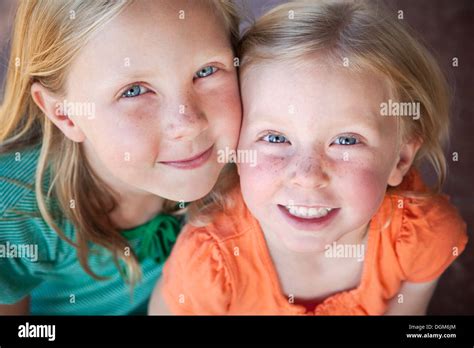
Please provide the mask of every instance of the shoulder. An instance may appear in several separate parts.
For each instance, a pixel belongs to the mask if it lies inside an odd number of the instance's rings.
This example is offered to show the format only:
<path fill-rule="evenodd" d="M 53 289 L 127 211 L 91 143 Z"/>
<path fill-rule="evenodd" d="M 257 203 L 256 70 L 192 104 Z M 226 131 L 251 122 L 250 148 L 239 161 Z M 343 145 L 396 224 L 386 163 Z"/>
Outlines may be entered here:
<path fill-rule="evenodd" d="M 227 210 L 217 212 L 212 216 L 212 221 L 205 225 L 199 226 L 193 225 L 188 223 L 183 229 L 179 236 L 170 256 L 170 263 L 183 261 L 186 268 L 199 267 L 203 268 L 203 262 L 198 262 L 194 265 L 190 260 L 191 256 L 194 259 L 200 258 L 204 259 L 221 269 L 225 264 L 227 268 L 232 266 L 229 256 L 233 254 L 233 247 L 238 241 L 240 245 L 244 244 L 248 232 L 252 228 L 254 221 L 243 201 L 239 188 L 235 188 L 229 193 Z"/>
<path fill-rule="evenodd" d="M 63 261 L 74 256 L 74 248 L 64 241 L 58 235 L 41 216 L 36 198 L 35 187 L 35 178 L 39 152 L 39 146 L 27 149 L 0 154 L 0 303 L 12 304 L 20 300 L 48 278 L 49 274 Z M 72 238 L 74 234 L 74 228 L 69 221 L 63 219 L 57 223 L 67 237 Z M 43 190 L 48 187 L 49 175 L 46 175 L 43 184 Z"/>
<path fill-rule="evenodd" d="M 188 224 L 186 227 L 187 233 L 193 233 L 190 231 L 196 231 L 205 232 L 214 239 L 213 240 L 219 243 L 224 243 L 229 240 L 239 238 L 246 234 L 252 224 L 255 220 L 248 209 L 244 201 L 240 190 L 240 186 L 236 186 L 227 194 L 226 201 L 226 208 L 213 213 L 210 222 L 204 225 L 196 225 Z"/>
<path fill-rule="evenodd" d="M 233 293 L 235 265 L 234 249 L 237 244 L 241 247 L 247 231 L 246 222 L 247 213 L 238 191 L 233 191 L 232 196 L 234 202 L 231 211 L 217 213 L 211 223 L 205 226 L 199 226 L 186 225 L 179 237 L 165 266 L 163 276 L 163 296 L 169 308 L 176 314 L 223 314 L 227 311 Z"/>
<path fill-rule="evenodd" d="M 401 195 L 395 195 L 390 198 L 393 221 L 390 228 L 390 233 L 393 247 L 397 257 L 401 272 L 406 280 L 420 282 L 433 280 L 440 276 L 444 271 L 463 251 L 467 242 L 466 224 L 455 207 L 450 202 L 448 197 L 444 195 L 438 195 L 422 197 L 409 197 Z"/>
<path fill-rule="evenodd" d="M 399 241 L 408 244 L 419 247 L 423 246 L 433 248 L 442 246 L 449 247 L 463 247 L 467 241 L 466 224 L 455 206 L 450 202 L 450 198 L 446 195 L 442 194 L 417 197 L 407 196 L 394 196 L 396 205 L 395 209 L 399 210 L 400 220 L 400 228 L 394 231 L 397 235 Z"/>
<path fill-rule="evenodd" d="M 9 152 L 0 153 L 0 176 L 5 177 L 11 177 L 26 180 L 34 179 L 34 175 L 38 161 L 40 150 L 40 144 L 26 148 L 17 150 L 13 150 Z"/>
<path fill-rule="evenodd" d="M 39 147 L 18 151 L 0 155 L 0 244 L 12 246 L 34 246 L 38 249 L 37 261 L 31 264 L 31 269 L 35 269 L 46 263 L 50 263 L 57 260 L 61 251 L 68 249 L 57 234 L 42 217 L 37 202 L 35 190 L 35 176 L 39 151 Z M 57 222 L 68 237 L 72 237 L 74 230 L 71 224 L 63 219 Z M 12 263 L 18 263 L 22 259 L 13 259 Z M 46 176 L 44 186 L 47 187 L 48 176 Z M 28 258 L 23 261 L 28 262 Z"/>
<path fill-rule="evenodd" d="M 0 219 L 0 303 L 12 304 L 17 302 L 50 277 L 61 263 L 75 256 L 75 249 L 57 235 L 41 217 L 30 216 L 28 212 L 6 212 Z M 74 229 L 70 223 L 61 224 L 62 231 L 67 235 L 73 235 Z"/>
<path fill-rule="evenodd" d="M 250 232 L 255 228 L 256 222 L 246 206 L 241 195 L 239 187 L 230 191 L 227 209 L 215 213 L 211 222 L 205 225 L 199 226 L 188 224 L 184 227 L 177 240 L 176 244 L 173 248 L 172 257 L 177 258 L 186 259 L 193 255 L 201 255 L 209 260 L 213 260 L 220 264 L 225 263 L 229 268 L 233 268 L 234 252 L 235 246 L 244 247 L 252 242 L 252 237 Z"/>
<path fill-rule="evenodd" d="M 31 201 L 28 197 L 34 196 L 34 190 L 35 176 L 39 152 L 39 148 L 36 147 L 23 150 L 0 154 L 0 217 L 13 208 L 14 208 L 24 200 L 22 209 L 35 205 L 35 200 Z"/>
<path fill-rule="evenodd" d="M 165 265 L 163 273 L 163 284 L 162 295 L 168 307 L 173 314 L 224 314 L 230 304 L 231 290 L 231 275 L 219 242 L 204 228 L 190 228 L 189 226 L 184 228 L 175 245 Z"/>

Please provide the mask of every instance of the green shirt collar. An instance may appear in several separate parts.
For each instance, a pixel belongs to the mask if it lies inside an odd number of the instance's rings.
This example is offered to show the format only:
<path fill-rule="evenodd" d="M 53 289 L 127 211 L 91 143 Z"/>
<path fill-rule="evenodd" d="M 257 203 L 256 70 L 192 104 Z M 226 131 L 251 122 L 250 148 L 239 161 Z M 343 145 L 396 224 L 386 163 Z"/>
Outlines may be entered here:
<path fill-rule="evenodd" d="M 137 239 L 141 240 L 137 253 L 136 253 L 139 261 L 149 258 L 155 259 L 159 263 L 164 262 L 168 257 L 180 231 L 182 226 L 183 218 L 182 216 L 178 217 L 168 214 L 163 213 L 159 214 L 149 221 L 137 227 L 122 231 L 123 236 L 129 241 Z"/>

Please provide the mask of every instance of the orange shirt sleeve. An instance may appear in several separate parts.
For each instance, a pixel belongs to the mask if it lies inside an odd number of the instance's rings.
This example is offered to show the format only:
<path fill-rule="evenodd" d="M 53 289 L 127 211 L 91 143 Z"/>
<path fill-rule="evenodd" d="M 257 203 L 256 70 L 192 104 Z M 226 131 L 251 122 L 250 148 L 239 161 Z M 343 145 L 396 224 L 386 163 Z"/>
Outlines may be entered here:
<path fill-rule="evenodd" d="M 448 198 L 444 196 L 438 196 L 426 199 L 407 199 L 403 213 L 401 229 L 395 243 L 395 248 L 401 270 L 405 280 L 413 282 L 425 282 L 437 279 L 465 248 L 467 241 L 466 225 L 458 213 L 455 207 L 450 204 Z"/>
<path fill-rule="evenodd" d="M 188 225 L 182 231 L 164 268 L 162 294 L 165 302 L 172 313 L 180 315 L 204 315 L 223 314 L 227 313 L 231 297 L 231 289 L 228 271 L 218 243 L 204 228 L 196 228 Z"/>

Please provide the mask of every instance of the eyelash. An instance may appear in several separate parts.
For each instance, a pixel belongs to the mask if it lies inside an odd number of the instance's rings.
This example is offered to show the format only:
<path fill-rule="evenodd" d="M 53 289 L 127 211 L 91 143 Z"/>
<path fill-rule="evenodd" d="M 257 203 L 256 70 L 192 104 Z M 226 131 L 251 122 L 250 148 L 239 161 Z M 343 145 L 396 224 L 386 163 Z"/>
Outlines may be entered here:
<path fill-rule="evenodd" d="M 336 138 L 331 144 L 343 146 L 352 146 L 356 145 L 361 144 L 361 142 L 360 137 L 357 136 L 353 134 L 344 134 L 337 137 Z M 273 133 L 269 132 L 260 138 L 261 141 L 264 141 L 270 144 L 282 144 L 287 143 L 291 144 L 285 136 L 277 133 Z M 342 138 L 346 138 L 355 139 L 355 143 L 353 144 L 339 144 L 335 143 L 337 139 L 341 139 Z M 270 136 L 281 137 L 285 138 L 286 142 L 274 142 L 267 140 L 265 140 L 265 138 Z"/>
<path fill-rule="evenodd" d="M 361 143 L 360 137 L 357 136 L 353 134 L 344 134 L 337 137 L 336 136 L 336 140 L 331 143 L 332 145 L 337 139 L 344 138 L 348 138 L 355 139 L 356 141 L 356 143 L 352 144 L 336 144 L 334 145 L 347 146 L 352 146 L 357 145 Z"/>
<path fill-rule="evenodd" d="M 122 98 L 128 99 L 135 98 L 141 96 L 150 92 L 151 90 L 141 84 L 135 83 L 137 84 L 133 84 L 127 87 L 123 93 L 121 95 Z M 146 90 L 144 93 L 139 94 L 135 96 L 126 96 L 126 93 L 133 89 L 135 87 L 137 87 L 142 88 Z"/>
<path fill-rule="evenodd" d="M 213 75 L 220 70 L 220 69 L 214 66 L 210 65 L 206 66 L 205 66 L 197 71 L 195 74 L 194 78 L 197 79 L 202 79 Z M 209 75 L 201 77 L 197 75 L 206 69 L 207 68 L 211 68 L 212 70 L 212 71 Z"/>
<path fill-rule="evenodd" d="M 127 87 L 123 93 L 121 95 L 122 98 L 126 98 L 127 99 L 131 98 L 135 98 L 148 93 L 151 90 L 141 84 L 136 83 Z M 214 66 L 206 66 L 196 72 L 194 78 L 197 79 L 202 79 L 213 75 L 220 70 L 220 69 Z M 143 88 L 146 90 L 144 93 L 139 94 L 135 96 L 126 96 L 125 94 L 134 88 L 134 87 L 138 87 Z M 208 68 L 211 68 L 211 73 L 205 76 L 198 76 L 199 73 L 204 71 L 204 70 Z"/>
<path fill-rule="evenodd" d="M 283 144 L 287 142 L 274 142 L 273 142 L 265 140 L 265 138 L 270 136 L 281 137 L 285 138 L 289 144 L 290 143 L 291 144 L 285 136 L 280 134 L 268 132 L 268 133 L 261 137 L 260 140 L 266 142 L 270 144 Z"/>

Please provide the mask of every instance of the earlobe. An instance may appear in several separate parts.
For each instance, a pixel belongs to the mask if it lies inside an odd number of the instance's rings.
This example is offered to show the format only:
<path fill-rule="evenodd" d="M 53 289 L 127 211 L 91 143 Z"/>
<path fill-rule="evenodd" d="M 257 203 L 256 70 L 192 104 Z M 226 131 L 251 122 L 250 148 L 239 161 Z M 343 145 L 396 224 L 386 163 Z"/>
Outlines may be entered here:
<path fill-rule="evenodd" d="M 85 135 L 75 122 L 63 112 L 63 108 L 59 107 L 61 104 L 60 98 L 52 93 L 45 87 L 38 82 L 34 82 L 31 87 L 31 95 L 34 102 L 41 110 L 61 131 L 66 137 L 75 142 L 83 142 L 85 139 Z"/>
<path fill-rule="evenodd" d="M 405 175 L 409 170 L 413 162 L 418 151 L 422 144 L 422 141 L 418 139 L 414 139 L 402 145 L 399 154 L 396 165 L 392 170 L 389 177 L 388 181 L 388 185 L 394 187 L 400 185 Z"/>

